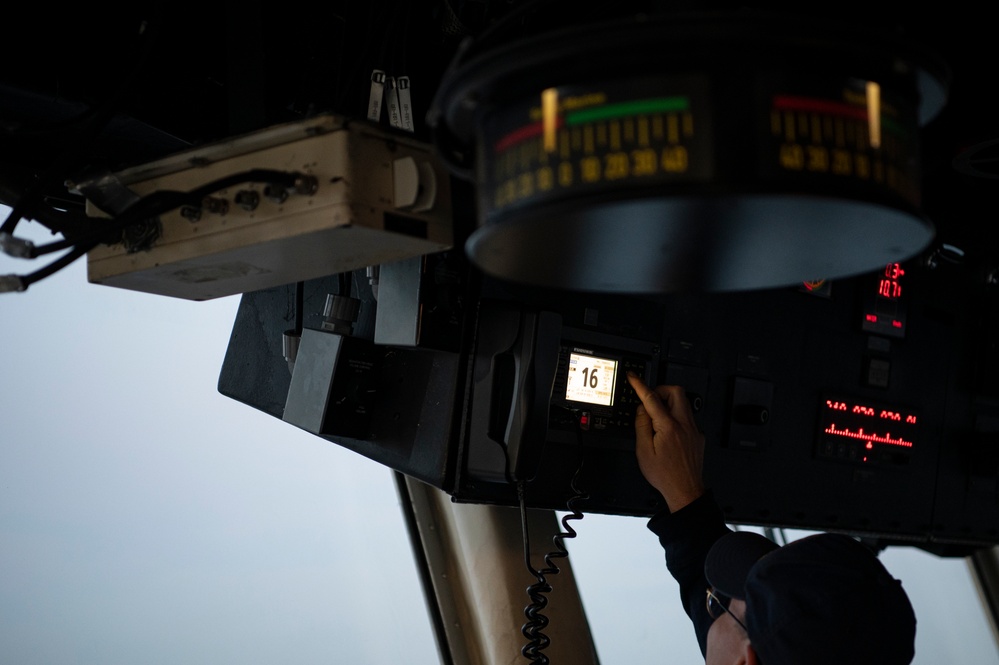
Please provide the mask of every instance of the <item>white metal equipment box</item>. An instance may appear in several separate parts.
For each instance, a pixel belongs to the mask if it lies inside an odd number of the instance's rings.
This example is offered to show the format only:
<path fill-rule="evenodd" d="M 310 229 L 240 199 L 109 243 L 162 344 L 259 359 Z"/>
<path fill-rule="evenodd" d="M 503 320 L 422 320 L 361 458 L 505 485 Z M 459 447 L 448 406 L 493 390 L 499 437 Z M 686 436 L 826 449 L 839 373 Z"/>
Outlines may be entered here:
<path fill-rule="evenodd" d="M 125 186 L 133 200 L 160 191 L 190 192 L 222 178 L 257 169 L 302 174 L 313 184 L 312 190 L 277 196 L 262 183 L 248 182 L 214 192 L 205 206 L 181 207 L 160 215 L 154 237 L 144 250 L 122 244 L 98 246 L 88 253 L 88 282 L 194 300 L 206 300 L 331 275 L 450 249 L 453 243 L 449 177 L 428 144 L 381 129 L 373 123 L 324 114 L 308 120 L 280 125 L 222 142 L 192 149 L 114 174 L 113 187 Z M 88 195 L 87 213 L 94 217 L 111 217 L 110 211 L 101 211 Z"/>

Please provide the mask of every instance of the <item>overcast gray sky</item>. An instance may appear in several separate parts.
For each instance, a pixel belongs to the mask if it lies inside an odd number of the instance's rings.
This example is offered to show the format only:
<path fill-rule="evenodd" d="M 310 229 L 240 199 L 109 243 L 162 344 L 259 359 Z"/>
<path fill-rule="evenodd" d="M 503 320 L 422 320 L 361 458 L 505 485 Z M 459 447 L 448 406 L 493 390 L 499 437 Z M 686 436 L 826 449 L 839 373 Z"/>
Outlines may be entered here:
<path fill-rule="evenodd" d="M 216 393 L 216 383 L 238 304 L 238 297 L 198 303 L 87 284 L 82 260 L 22 293 L 0 294 L 0 406 L 0 664 L 132 664 L 406 663 L 433 665 L 437 658 L 390 470 Z M 696 665 L 702 661 L 656 542 L 642 519 L 589 515 L 574 526 L 580 535 L 567 544 L 604 665 L 629 665 L 638 662 Z M 919 618 L 916 665 L 999 663 L 999 653 L 983 620 L 963 560 L 941 560 L 915 549 L 885 552 L 883 559 L 909 590 Z M 29 272 L 44 264 L 0 257 L 0 274 Z M 22 224 L 17 233 L 43 241 L 31 224 Z"/>

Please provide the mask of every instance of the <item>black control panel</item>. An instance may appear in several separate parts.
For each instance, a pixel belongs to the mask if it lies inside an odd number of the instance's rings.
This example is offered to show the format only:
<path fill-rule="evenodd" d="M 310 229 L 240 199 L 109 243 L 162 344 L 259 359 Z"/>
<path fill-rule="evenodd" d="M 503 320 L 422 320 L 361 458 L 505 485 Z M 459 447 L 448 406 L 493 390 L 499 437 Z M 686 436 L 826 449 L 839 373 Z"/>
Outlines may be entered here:
<path fill-rule="evenodd" d="M 999 298 L 975 266 L 944 263 L 934 267 L 914 262 L 847 279 L 758 292 L 673 294 L 654 299 L 536 294 L 486 282 L 478 299 L 468 347 L 457 353 L 425 348 L 385 348 L 367 438 L 325 434 L 327 438 L 448 492 L 457 502 L 517 505 L 519 481 L 524 481 L 527 506 L 562 510 L 577 490 L 587 495 L 578 505 L 586 512 L 647 517 L 664 508 L 662 497 L 643 477 L 635 456 L 633 424 L 637 398 L 627 381 L 627 371 L 639 373 L 648 385 L 682 386 L 704 438 L 704 475 L 729 523 L 843 531 L 895 542 L 917 543 L 933 552 L 950 553 L 999 541 L 999 352 Z M 287 289 L 245 295 L 236 326 L 255 334 L 234 334 L 219 389 L 281 418 L 290 389 L 286 360 L 271 349 L 286 328 Z M 336 292 L 335 279 L 306 289 L 306 294 Z M 307 298 L 307 311 L 322 311 L 323 297 Z M 363 315 L 354 336 L 371 337 Z M 267 321 L 266 335 L 253 332 Z"/>

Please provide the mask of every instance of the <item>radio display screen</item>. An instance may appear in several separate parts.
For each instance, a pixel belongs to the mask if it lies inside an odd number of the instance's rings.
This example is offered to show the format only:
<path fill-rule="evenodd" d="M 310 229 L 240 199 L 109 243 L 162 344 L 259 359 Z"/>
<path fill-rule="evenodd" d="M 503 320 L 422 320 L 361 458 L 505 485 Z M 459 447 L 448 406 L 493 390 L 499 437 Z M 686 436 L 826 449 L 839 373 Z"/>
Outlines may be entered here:
<path fill-rule="evenodd" d="M 608 406 L 612 406 L 614 402 L 614 391 L 616 383 L 618 368 L 618 361 L 611 359 L 580 353 L 573 351 L 569 357 L 569 362 L 565 398 L 572 401 Z"/>

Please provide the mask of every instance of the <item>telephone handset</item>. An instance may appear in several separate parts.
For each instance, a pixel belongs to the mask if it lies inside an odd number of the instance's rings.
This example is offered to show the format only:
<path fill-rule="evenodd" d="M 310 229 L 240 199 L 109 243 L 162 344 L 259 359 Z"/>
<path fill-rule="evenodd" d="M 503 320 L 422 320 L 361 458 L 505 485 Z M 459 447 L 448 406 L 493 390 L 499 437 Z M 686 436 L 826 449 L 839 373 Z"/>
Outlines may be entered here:
<path fill-rule="evenodd" d="M 467 471 L 473 477 L 493 481 L 530 481 L 536 473 L 546 439 L 552 390 L 558 365 L 563 317 L 559 313 L 531 310 L 514 303 L 484 301 L 480 306 L 471 390 L 471 412 L 467 461 Z"/>

